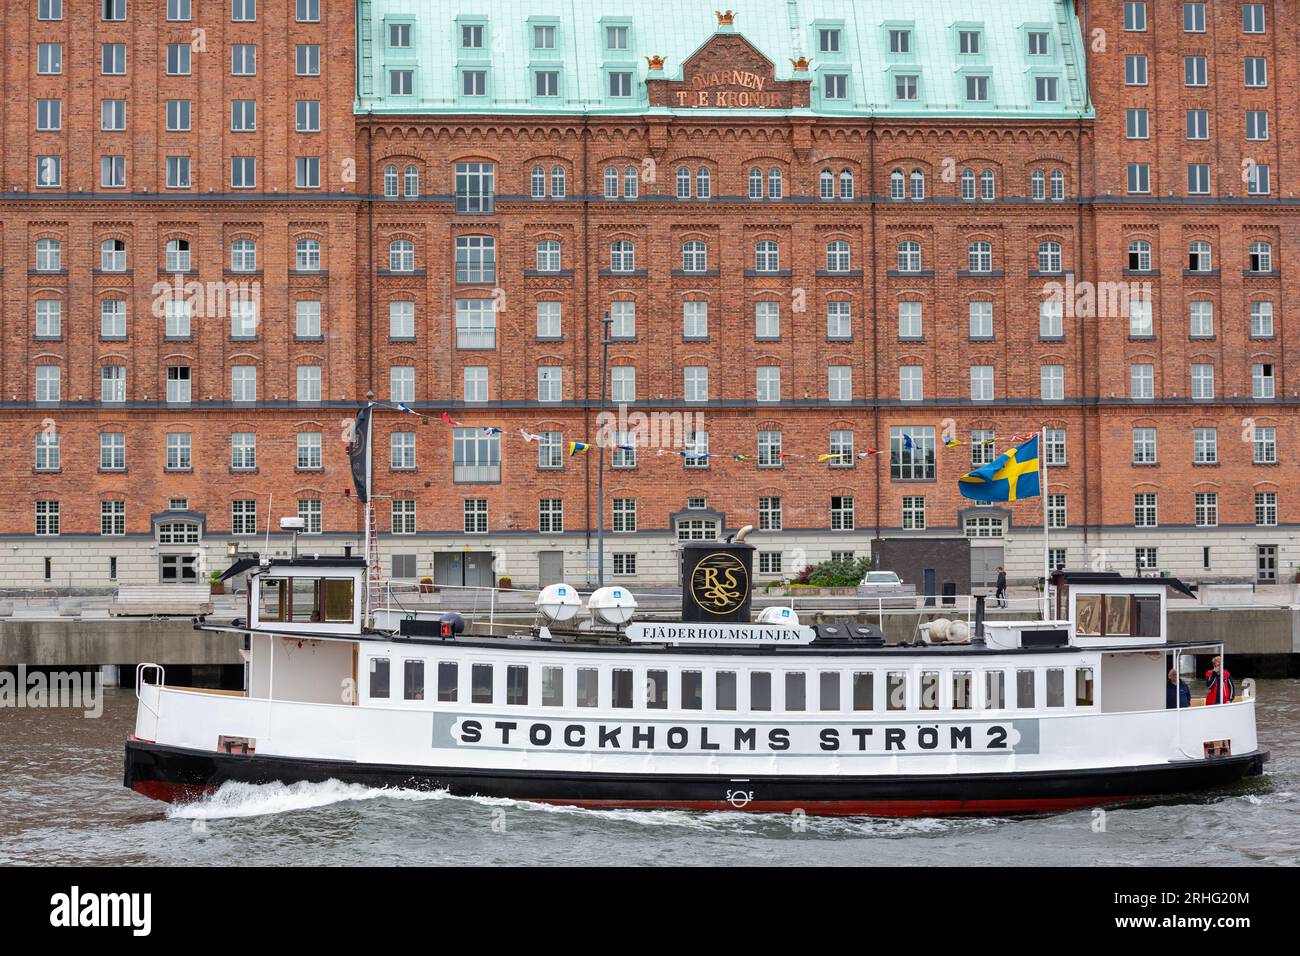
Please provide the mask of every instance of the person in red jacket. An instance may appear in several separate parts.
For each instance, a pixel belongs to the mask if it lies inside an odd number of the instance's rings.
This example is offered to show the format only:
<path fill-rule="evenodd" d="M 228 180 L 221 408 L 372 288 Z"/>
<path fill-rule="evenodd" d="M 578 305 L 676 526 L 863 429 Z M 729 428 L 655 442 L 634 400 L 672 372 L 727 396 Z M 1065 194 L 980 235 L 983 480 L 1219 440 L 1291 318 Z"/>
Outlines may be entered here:
<path fill-rule="evenodd" d="M 1234 697 L 1234 689 L 1230 673 L 1223 668 L 1222 658 L 1218 655 L 1212 659 L 1212 669 L 1206 672 L 1207 691 L 1205 701 L 1206 705 L 1231 702 Z"/>

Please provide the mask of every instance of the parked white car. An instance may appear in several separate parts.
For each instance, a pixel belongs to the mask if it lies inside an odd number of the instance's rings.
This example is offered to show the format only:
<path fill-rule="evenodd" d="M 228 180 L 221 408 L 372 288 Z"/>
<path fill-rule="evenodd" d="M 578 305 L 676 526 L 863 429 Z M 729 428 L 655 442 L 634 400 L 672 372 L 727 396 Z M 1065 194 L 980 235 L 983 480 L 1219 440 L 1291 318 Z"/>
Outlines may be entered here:
<path fill-rule="evenodd" d="M 875 599 L 902 599 L 902 605 L 907 606 L 914 602 L 916 592 L 914 586 L 904 584 L 896 573 L 891 571 L 870 571 L 856 589 L 859 597 Z"/>
<path fill-rule="evenodd" d="M 884 588 L 890 589 L 902 587 L 902 581 L 896 573 L 891 571 L 872 571 L 867 573 L 863 580 L 859 585 L 860 589 L 874 590 Z"/>

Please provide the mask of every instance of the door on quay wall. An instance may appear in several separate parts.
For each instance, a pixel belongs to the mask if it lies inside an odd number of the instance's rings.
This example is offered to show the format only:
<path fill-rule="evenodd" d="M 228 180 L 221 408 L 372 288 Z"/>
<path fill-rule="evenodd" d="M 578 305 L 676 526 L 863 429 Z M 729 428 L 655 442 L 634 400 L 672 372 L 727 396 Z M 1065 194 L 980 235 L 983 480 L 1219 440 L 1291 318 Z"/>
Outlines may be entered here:
<path fill-rule="evenodd" d="M 1004 565 L 1004 546 L 972 546 L 970 550 L 971 560 L 971 585 L 981 587 L 991 587 L 996 584 L 997 574 L 997 568 Z"/>
<path fill-rule="evenodd" d="M 538 555 L 539 578 L 538 583 L 540 587 L 545 587 L 551 584 L 562 582 L 564 578 L 564 553 L 560 551 L 540 551 Z"/>
<path fill-rule="evenodd" d="M 1277 582 L 1277 545 L 1262 545 L 1257 547 L 1257 583 L 1264 584 L 1273 584 Z"/>

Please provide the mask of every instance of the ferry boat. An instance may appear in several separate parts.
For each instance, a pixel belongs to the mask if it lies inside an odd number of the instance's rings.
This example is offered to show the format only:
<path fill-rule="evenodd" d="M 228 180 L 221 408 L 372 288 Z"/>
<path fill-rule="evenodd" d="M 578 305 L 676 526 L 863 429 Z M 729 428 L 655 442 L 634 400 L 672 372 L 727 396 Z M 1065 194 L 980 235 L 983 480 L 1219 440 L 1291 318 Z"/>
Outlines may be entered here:
<path fill-rule="evenodd" d="M 1204 667 L 1223 645 L 1179 643 L 1169 632 L 1168 591 L 1190 592 L 1174 578 L 1125 578 L 1115 573 L 1057 572 L 1043 620 L 991 620 L 978 602 L 973 621 L 931 622 L 909 643 L 887 645 L 879 628 L 854 622 L 802 625 L 790 608 L 770 608 L 751 620 L 748 542 L 692 542 L 683 548 L 683 620 L 638 620 L 634 597 L 622 588 L 602 588 L 585 599 L 563 583 L 543 590 L 532 622 L 467 621 L 453 613 L 369 607 L 368 559 L 361 557 L 248 558 L 229 569 L 249 571 L 247 617 L 227 625 L 197 623 L 203 632 L 242 636 L 247 676 L 243 692 L 170 686 L 158 664 L 140 665 L 137 720 L 125 753 L 125 785 L 166 802 L 195 798 L 232 780 L 255 784 L 325 780 L 597 808 L 667 808 L 912 816 L 1057 811 L 1213 789 L 1262 772 L 1268 755 L 1257 743 L 1254 692 L 1244 686 L 1230 702 L 1207 705 L 1201 696 L 1166 707 L 1169 673 Z"/>

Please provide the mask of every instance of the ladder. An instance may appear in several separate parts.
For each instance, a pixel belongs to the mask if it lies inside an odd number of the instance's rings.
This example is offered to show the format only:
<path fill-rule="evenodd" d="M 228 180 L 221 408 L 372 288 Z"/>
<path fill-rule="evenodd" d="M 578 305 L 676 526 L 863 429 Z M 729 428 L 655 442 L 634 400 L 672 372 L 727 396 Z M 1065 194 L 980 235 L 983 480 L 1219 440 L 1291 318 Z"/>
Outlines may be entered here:
<path fill-rule="evenodd" d="M 381 594 L 381 571 L 377 525 L 377 518 L 372 502 L 368 502 L 365 509 L 366 517 L 367 604 L 368 623 L 373 624 L 374 613 L 379 606 Z"/>

